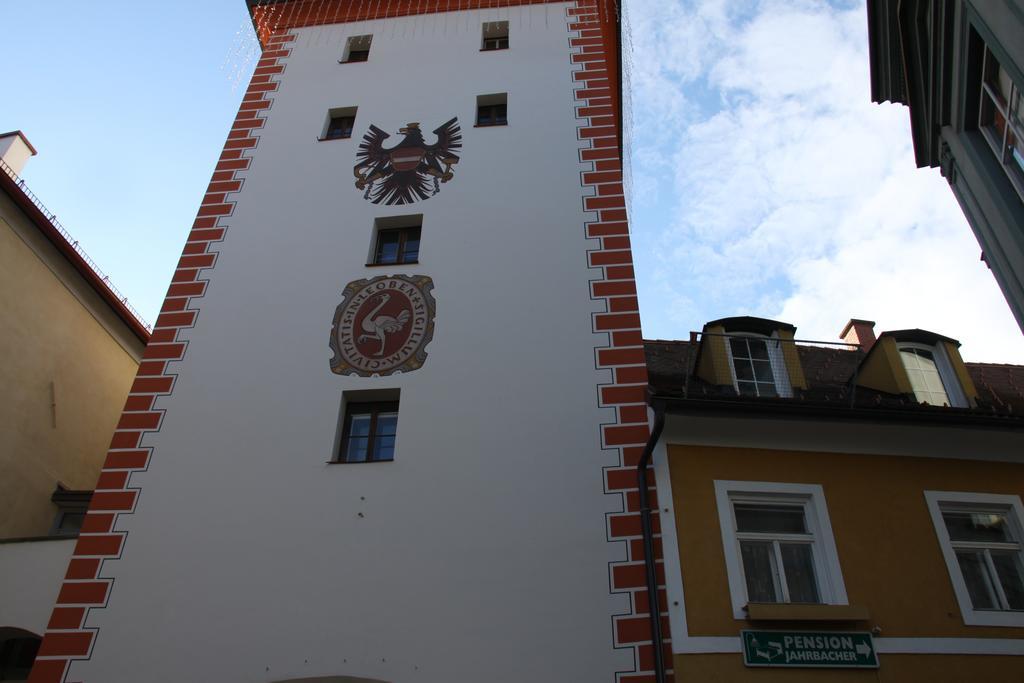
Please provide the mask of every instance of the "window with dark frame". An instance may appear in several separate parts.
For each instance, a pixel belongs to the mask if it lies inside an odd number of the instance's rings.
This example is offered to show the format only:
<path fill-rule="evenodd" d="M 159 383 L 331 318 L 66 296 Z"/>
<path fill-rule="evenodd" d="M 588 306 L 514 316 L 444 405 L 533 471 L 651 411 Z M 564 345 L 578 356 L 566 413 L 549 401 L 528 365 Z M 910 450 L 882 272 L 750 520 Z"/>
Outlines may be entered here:
<path fill-rule="evenodd" d="M 395 401 L 379 402 L 351 403 L 346 405 L 343 429 L 338 461 L 349 463 L 385 461 L 392 461 L 394 457 L 399 403 Z"/>
<path fill-rule="evenodd" d="M 52 534 L 57 536 L 72 535 L 79 535 L 86 513 L 83 511 L 69 511 L 63 510 L 58 513 L 57 519 Z"/>
<path fill-rule="evenodd" d="M 378 230 L 373 263 L 377 265 L 404 264 L 417 263 L 419 253 L 421 226 L 420 225 Z"/>
<path fill-rule="evenodd" d="M 344 116 L 336 116 L 331 118 L 324 136 L 325 140 L 339 139 L 351 137 L 354 126 L 355 117 L 346 115 Z"/>
<path fill-rule="evenodd" d="M 497 22 L 485 22 L 483 25 L 483 38 L 482 51 L 488 51 L 509 49 L 509 21 L 499 21 Z"/>
<path fill-rule="evenodd" d="M 344 139 L 348 139 L 352 137 L 358 108 L 354 106 L 347 107 L 338 107 L 329 109 L 324 122 L 319 141 L 326 141 Z"/>
<path fill-rule="evenodd" d="M 476 126 L 494 126 L 507 125 L 507 93 L 479 96 L 477 97 L 477 111 Z"/>
<path fill-rule="evenodd" d="M 51 501 L 57 506 L 58 511 L 51 528 L 50 535 L 55 536 L 77 536 L 81 530 L 93 492 L 88 490 L 84 491 L 69 490 L 59 484 L 51 497 Z"/>

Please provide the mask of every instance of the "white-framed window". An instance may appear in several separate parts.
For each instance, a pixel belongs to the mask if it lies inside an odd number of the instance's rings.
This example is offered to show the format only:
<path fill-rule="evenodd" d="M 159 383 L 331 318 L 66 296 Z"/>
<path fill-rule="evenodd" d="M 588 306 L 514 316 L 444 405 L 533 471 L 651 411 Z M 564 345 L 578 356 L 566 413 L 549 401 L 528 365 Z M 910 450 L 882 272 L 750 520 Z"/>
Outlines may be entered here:
<path fill-rule="evenodd" d="M 735 388 L 741 396 L 769 397 L 791 397 L 792 392 L 782 351 L 782 342 L 779 338 L 749 333 L 728 334 L 727 340 L 729 353 L 729 361 Z"/>
<path fill-rule="evenodd" d="M 898 350 L 916 399 L 920 402 L 940 406 L 946 405 L 958 407 L 967 407 L 966 399 L 944 350 L 940 347 L 916 343 L 898 343 Z"/>
<path fill-rule="evenodd" d="M 979 128 L 1004 169 L 1018 195 L 1024 200 L 1024 116 L 1021 89 L 1011 78 L 1005 69 L 986 46 L 982 71 L 981 98 L 979 110 Z"/>
<path fill-rule="evenodd" d="M 814 484 L 715 480 L 714 485 L 734 617 L 738 619 L 746 619 L 745 607 L 749 603 L 801 603 L 847 605 L 848 601 L 822 487 Z"/>
<path fill-rule="evenodd" d="M 965 625 L 1005 626 L 1024 627 L 1024 509 L 1020 496 L 959 492 L 925 491 L 925 497 Z"/>

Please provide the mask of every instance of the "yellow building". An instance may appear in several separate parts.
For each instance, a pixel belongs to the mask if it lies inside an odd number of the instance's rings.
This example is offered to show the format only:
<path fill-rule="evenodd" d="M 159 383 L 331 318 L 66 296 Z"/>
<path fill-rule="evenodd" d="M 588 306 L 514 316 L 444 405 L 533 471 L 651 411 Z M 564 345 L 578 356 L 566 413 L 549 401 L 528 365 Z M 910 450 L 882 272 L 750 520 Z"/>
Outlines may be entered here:
<path fill-rule="evenodd" d="M 104 458 L 150 333 L 146 327 L 25 186 L 17 175 L 34 150 L 20 131 L 0 136 L 0 355 L 6 360 L 0 367 L 0 525 L 0 680 L 17 680 L 37 634 L 42 633 Z"/>
<path fill-rule="evenodd" d="M 796 342 L 793 325 L 744 316 L 713 321 L 687 342 L 646 342 L 656 432 L 644 455 L 653 461 L 658 505 L 647 544 L 664 559 L 650 566 L 664 587 L 660 602 L 666 668 L 679 681 L 1021 681 L 1024 674 L 1024 367 L 964 363 L 955 340 L 923 330 L 890 331 L 875 337 L 872 322 L 853 320 L 843 332 L 844 344 Z"/>

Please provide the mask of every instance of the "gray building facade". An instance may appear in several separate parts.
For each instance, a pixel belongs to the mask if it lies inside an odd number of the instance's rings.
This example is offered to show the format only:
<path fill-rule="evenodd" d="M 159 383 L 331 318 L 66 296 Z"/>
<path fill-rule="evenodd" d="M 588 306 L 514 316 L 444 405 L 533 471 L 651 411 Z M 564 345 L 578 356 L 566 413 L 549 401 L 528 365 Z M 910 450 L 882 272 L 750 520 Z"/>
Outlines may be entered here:
<path fill-rule="evenodd" d="M 982 255 L 997 280 L 1019 325 L 1024 331 L 1024 115 L 1021 92 L 1024 87 L 1024 0 L 868 0 L 872 98 L 874 102 L 894 102 L 909 106 L 915 155 L 918 166 L 940 167 L 981 245 Z"/>

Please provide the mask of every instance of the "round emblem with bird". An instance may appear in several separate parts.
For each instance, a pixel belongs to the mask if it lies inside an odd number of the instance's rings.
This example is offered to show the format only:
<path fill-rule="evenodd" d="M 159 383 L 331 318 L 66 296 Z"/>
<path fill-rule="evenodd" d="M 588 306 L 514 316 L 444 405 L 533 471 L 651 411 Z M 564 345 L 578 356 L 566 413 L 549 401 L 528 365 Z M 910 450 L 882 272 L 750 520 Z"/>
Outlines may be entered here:
<path fill-rule="evenodd" d="M 349 283 L 344 290 L 342 302 L 336 309 L 331 333 L 330 346 L 334 354 L 330 366 L 334 373 L 364 376 L 384 375 L 415 370 L 422 366 L 426 357 L 426 347 L 433 335 L 435 304 L 432 294 L 433 284 L 428 276 L 393 275 L 361 280 Z"/>

